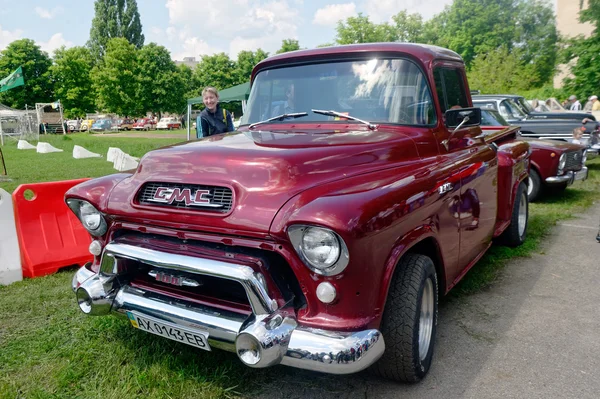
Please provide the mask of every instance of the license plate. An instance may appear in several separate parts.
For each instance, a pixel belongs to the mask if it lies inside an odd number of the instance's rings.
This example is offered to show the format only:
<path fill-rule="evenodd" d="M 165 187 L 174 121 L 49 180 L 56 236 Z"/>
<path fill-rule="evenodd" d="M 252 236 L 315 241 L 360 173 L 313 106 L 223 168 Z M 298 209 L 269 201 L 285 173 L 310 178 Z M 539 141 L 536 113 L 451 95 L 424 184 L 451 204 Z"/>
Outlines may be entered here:
<path fill-rule="evenodd" d="M 146 316 L 142 316 L 136 313 L 131 312 L 127 312 L 127 315 L 133 327 L 156 335 L 193 346 L 204 350 L 211 351 L 208 341 L 208 333 L 204 334 L 196 332 L 162 321 Z"/>

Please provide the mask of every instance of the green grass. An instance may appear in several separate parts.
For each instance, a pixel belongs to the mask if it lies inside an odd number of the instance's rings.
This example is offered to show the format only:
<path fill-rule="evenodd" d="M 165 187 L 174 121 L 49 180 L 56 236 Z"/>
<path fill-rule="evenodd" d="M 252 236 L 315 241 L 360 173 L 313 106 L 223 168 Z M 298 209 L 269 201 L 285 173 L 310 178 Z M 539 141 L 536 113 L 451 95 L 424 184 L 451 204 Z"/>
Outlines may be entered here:
<path fill-rule="evenodd" d="M 0 399 L 31 398 L 216 398 L 255 394 L 265 382 L 273 384 L 280 376 L 295 372 L 283 367 L 263 370 L 250 369 L 242 365 L 234 354 L 219 351 L 207 352 L 137 331 L 124 319 L 113 317 L 87 317 L 78 310 L 70 285 L 74 270 L 67 270 L 50 276 L 24 281 L 0 288 Z M 16 150 L 16 142 L 3 147 L 9 176 L 14 181 L 0 183 L 0 187 L 10 192 L 19 184 L 99 176 L 116 172 L 105 159 L 108 147 L 118 147 L 138 158 L 149 150 L 180 141 L 180 139 L 99 137 L 85 133 L 66 136 L 49 136 L 41 138 L 65 152 L 52 154 L 38 154 L 33 150 Z M 527 242 L 516 250 L 495 245 L 453 291 L 455 295 L 468 295 L 494 283 L 509 258 L 533 255 L 553 224 L 589 207 L 600 192 L 600 158 L 587 163 L 591 174 L 587 181 L 577 183 L 561 194 L 547 197 L 530 207 L 530 223 Z M 72 148 L 76 144 L 103 155 L 103 159 L 76 160 L 72 158 Z"/>

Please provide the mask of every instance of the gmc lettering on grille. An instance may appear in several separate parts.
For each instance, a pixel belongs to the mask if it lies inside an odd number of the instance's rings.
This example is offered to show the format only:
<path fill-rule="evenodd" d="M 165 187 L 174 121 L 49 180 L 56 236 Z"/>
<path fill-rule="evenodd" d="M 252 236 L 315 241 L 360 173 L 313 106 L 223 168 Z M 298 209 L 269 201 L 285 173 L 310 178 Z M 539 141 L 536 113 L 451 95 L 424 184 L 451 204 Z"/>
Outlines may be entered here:
<path fill-rule="evenodd" d="M 152 198 L 147 201 L 171 205 L 174 203 L 185 203 L 185 206 L 209 207 L 216 208 L 221 208 L 223 204 L 215 204 L 211 203 L 211 192 L 207 189 L 199 189 L 194 192 L 188 188 L 180 188 L 158 187 L 155 192 Z"/>

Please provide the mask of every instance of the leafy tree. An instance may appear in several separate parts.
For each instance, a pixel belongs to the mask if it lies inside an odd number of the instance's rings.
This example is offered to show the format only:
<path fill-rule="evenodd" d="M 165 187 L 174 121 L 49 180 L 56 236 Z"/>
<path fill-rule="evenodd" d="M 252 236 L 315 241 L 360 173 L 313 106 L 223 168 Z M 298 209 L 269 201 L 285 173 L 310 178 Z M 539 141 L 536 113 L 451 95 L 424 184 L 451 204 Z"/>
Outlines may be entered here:
<path fill-rule="evenodd" d="M 393 16 L 392 19 L 394 23 L 394 27 L 396 38 L 394 39 L 403 42 L 410 42 L 414 43 L 423 41 L 424 27 L 423 18 L 419 13 L 409 14 L 404 10 Z"/>
<path fill-rule="evenodd" d="M 262 50 L 263 49 L 259 49 L 255 52 L 249 51 L 243 51 L 239 52 L 235 68 L 236 80 L 235 84 L 239 84 L 247 82 L 250 80 L 251 74 L 254 66 L 264 59 L 268 58 L 268 53 Z"/>
<path fill-rule="evenodd" d="M 538 79 L 537 72 L 532 64 L 524 64 L 519 50 L 510 51 L 504 46 L 485 54 L 481 54 L 476 57 L 472 64 L 472 69 L 468 72 L 469 88 L 480 90 L 482 94 L 507 93 L 518 92 L 527 89 L 532 86 L 532 82 Z"/>
<path fill-rule="evenodd" d="M 369 17 L 359 13 L 358 16 L 348 17 L 345 22 L 339 21 L 336 28 L 337 33 L 335 39 L 337 44 L 351 44 L 377 42 L 388 42 L 395 41 L 399 38 L 394 28 L 387 23 L 379 24 L 375 24 L 369 20 Z"/>
<path fill-rule="evenodd" d="M 284 39 L 282 42 L 282 47 L 278 50 L 277 50 L 276 54 L 279 54 L 292 51 L 299 50 L 300 48 L 298 40 L 290 39 Z"/>
<path fill-rule="evenodd" d="M 225 53 L 220 53 L 209 56 L 204 55 L 194 71 L 194 81 L 200 92 L 205 86 L 213 86 L 218 90 L 225 89 L 234 85 L 237 80 L 235 64 Z"/>
<path fill-rule="evenodd" d="M 54 81 L 54 92 L 63 105 L 64 113 L 67 118 L 81 117 L 87 113 L 95 111 L 95 103 L 96 95 L 92 85 L 91 72 L 93 65 L 90 51 L 85 47 L 74 47 L 67 49 L 63 46 L 62 48 L 56 50 L 54 54 L 53 64 L 50 68 Z"/>
<path fill-rule="evenodd" d="M 177 65 L 177 72 L 183 88 L 184 98 L 186 99 L 199 96 L 200 89 L 199 89 L 194 85 L 193 74 L 193 70 L 188 66 L 184 64 Z"/>
<path fill-rule="evenodd" d="M 141 114 L 144 111 L 136 95 L 140 92 L 138 79 L 139 73 L 138 60 L 136 47 L 128 42 L 125 38 L 114 38 L 107 41 L 106 53 L 102 60 L 92 71 L 92 75 L 93 85 L 97 93 L 97 105 L 99 109 L 123 116 L 132 116 Z"/>
<path fill-rule="evenodd" d="M 47 53 L 43 51 L 37 46 L 33 40 L 27 39 L 22 39 L 11 42 L 0 54 L 0 79 L 6 77 L 21 65 L 24 77 L 24 85 L 4 92 L 0 94 L 0 102 L 11 107 L 22 109 L 26 104 L 33 107 L 36 102 L 48 102 L 53 101 L 53 87 L 50 70 L 51 61 Z"/>
<path fill-rule="evenodd" d="M 144 36 L 142 32 L 142 26 L 136 0 L 96 0 L 94 5 L 95 13 L 90 31 L 90 36 L 88 44 L 96 60 L 99 60 L 105 53 L 107 44 L 110 39 L 119 37 L 124 38 L 138 49 L 142 47 L 144 43 Z"/>
<path fill-rule="evenodd" d="M 185 105 L 185 97 L 184 99 L 185 87 L 180 74 L 167 49 L 154 43 L 150 43 L 139 50 L 137 55 L 139 72 L 139 90 L 137 98 L 140 103 L 143 110 L 161 114 L 164 112 L 180 112 Z"/>
<path fill-rule="evenodd" d="M 574 64 L 571 69 L 573 77 L 565 79 L 564 85 L 570 94 L 575 94 L 580 98 L 585 98 L 591 94 L 596 94 L 598 91 L 598 85 L 600 78 L 600 0 L 589 0 L 588 8 L 580 12 L 580 22 L 589 22 L 595 27 L 589 38 L 585 38 L 581 36 L 567 41 L 567 46 L 565 50 L 565 61 L 570 61 Z"/>

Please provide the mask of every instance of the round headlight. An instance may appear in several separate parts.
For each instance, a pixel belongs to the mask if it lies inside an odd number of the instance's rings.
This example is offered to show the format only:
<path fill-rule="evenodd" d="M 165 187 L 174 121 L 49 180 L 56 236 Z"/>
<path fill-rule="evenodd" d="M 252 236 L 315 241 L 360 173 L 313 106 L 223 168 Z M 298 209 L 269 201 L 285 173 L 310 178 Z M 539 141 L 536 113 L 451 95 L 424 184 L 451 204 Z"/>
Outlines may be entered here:
<path fill-rule="evenodd" d="M 338 239 L 332 231 L 316 227 L 310 227 L 305 230 L 302 239 L 302 250 L 306 258 L 310 264 L 319 269 L 325 269 L 333 265 L 338 260 L 340 253 L 340 245 Z"/>
<path fill-rule="evenodd" d="M 586 148 L 583 152 L 582 157 L 582 164 L 586 164 L 585 163 L 587 160 L 587 150 Z"/>
<path fill-rule="evenodd" d="M 558 168 L 561 173 L 564 168 L 566 164 L 566 154 L 564 153 L 560 156 L 559 161 L 559 163 Z"/>
<path fill-rule="evenodd" d="M 69 207 L 77 216 L 86 230 L 92 235 L 96 237 L 99 237 L 105 234 L 107 230 L 107 224 L 104 217 L 93 205 L 86 201 L 73 199 L 67 199 L 67 204 Z"/>
<path fill-rule="evenodd" d="M 329 229 L 321 227 L 304 225 L 293 225 L 288 227 L 288 235 L 290 240 L 299 256 L 306 266 L 316 273 L 321 275 L 330 276 L 339 274 L 345 269 L 349 262 L 349 252 L 347 247 L 342 238 L 336 233 Z"/>

